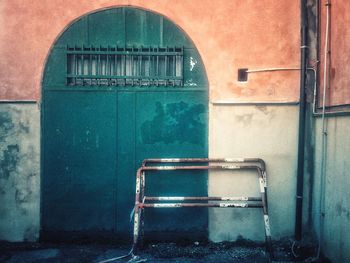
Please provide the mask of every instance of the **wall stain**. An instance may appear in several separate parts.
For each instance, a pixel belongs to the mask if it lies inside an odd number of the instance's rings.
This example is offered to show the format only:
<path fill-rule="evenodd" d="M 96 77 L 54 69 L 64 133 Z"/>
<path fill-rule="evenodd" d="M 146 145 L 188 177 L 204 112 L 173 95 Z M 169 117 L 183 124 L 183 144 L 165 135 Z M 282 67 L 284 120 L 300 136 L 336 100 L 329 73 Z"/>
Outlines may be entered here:
<path fill-rule="evenodd" d="M 350 211 L 348 211 L 345 207 L 344 209 L 343 202 L 342 200 L 341 202 L 339 202 L 335 205 L 335 209 L 336 215 L 340 217 L 344 215 L 346 216 L 347 220 L 350 220 Z"/>
<path fill-rule="evenodd" d="M 29 125 L 28 123 L 20 122 L 19 123 L 19 129 L 25 133 L 29 133 L 30 129 Z"/>
<path fill-rule="evenodd" d="M 3 185 L 3 182 L 2 184 L 0 180 L 0 195 L 5 195 L 6 193 L 6 189 Z"/>
<path fill-rule="evenodd" d="M 249 126 L 251 124 L 254 114 L 252 113 L 250 114 L 237 115 L 236 118 L 235 116 L 236 121 L 243 124 L 243 126 Z"/>
<path fill-rule="evenodd" d="M 14 125 L 11 118 L 10 114 L 7 112 L 0 112 L 0 142 L 4 142 L 6 137 L 7 137 L 9 133 L 13 130 L 14 126 Z"/>
<path fill-rule="evenodd" d="M 32 192 L 29 188 L 25 188 L 23 189 L 17 189 L 15 195 L 16 204 L 19 205 L 21 205 L 23 203 L 29 202 L 31 198 Z"/>
<path fill-rule="evenodd" d="M 19 146 L 17 145 L 9 145 L 6 147 L 8 148 L 3 151 L 3 156 L 1 160 L 0 158 L 0 168 L 1 166 L 0 173 L 0 178 L 8 179 L 11 173 L 15 171 L 17 168 L 17 164 L 19 160 Z"/>
<path fill-rule="evenodd" d="M 267 106 L 256 106 L 256 109 L 260 111 L 266 115 L 269 114 L 269 109 L 268 111 Z"/>
<path fill-rule="evenodd" d="M 338 202 L 335 207 L 335 209 L 337 216 L 341 216 L 342 214 L 342 203 Z"/>
<path fill-rule="evenodd" d="M 204 143 L 205 138 L 201 135 L 206 126 L 201 119 L 202 114 L 205 114 L 205 107 L 201 104 L 190 105 L 182 101 L 178 103 L 171 103 L 163 105 L 161 102 L 156 102 L 155 107 L 155 114 L 152 120 L 145 121 L 141 126 L 141 132 L 142 142 L 146 144 L 164 143 L 169 144 L 178 142 L 182 143 L 186 142 L 196 144 Z"/>

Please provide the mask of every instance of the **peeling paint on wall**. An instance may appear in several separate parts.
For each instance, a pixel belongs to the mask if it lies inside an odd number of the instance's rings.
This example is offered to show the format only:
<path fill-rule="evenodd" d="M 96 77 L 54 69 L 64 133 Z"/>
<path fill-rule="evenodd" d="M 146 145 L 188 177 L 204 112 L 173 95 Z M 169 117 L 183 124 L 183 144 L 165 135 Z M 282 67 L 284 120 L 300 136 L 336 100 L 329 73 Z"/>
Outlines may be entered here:
<path fill-rule="evenodd" d="M 0 104 L 0 197 L 1 201 L 0 212 L 0 240 L 19 241 L 33 241 L 38 239 L 39 223 L 39 197 L 40 181 L 39 170 L 39 149 L 40 145 L 39 140 L 39 112 L 37 105 L 29 104 Z"/>

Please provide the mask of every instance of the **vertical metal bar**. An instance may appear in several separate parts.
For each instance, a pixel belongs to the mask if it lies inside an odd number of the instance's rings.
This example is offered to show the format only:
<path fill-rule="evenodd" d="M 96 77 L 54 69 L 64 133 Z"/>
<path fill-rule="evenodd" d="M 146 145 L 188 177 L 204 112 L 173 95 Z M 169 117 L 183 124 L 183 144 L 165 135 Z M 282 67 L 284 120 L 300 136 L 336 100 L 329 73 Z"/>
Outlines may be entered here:
<path fill-rule="evenodd" d="M 118 68 L 117 64 L 118 65 L 117 61 L 118 59 L 118 55 L 116 54 L 113 55 L 114 59 L 114 66 L 113 75 L 116 76 L 118 75 Z M 114 81 L 114 82 L 117 87 L 119 83 L 118 78 L 115 78 Z M 116 51 L 117 53 L 117 49 L 118 49 L 116 46 Z"/>
<path fill-rule="evenodd" d="M 151 75 L 151 67 L 152 69 L 151 64 L 152 66 L 151 61 L 151 54 L 150 56 L 151 52 L 151 48 L 149 48 L 148 64 L 148 85 L 150 85 Z M 146 70 L 145 71 L 146 73 Z"/>
<path fill-rule="evenodd" d="M 72 64 L 73 68 L 72 66 L 72 72 L 73 78 L 71 79 L 74 86 L 76 82 L 77 70 L 76 60 L 76 56 L 77 55 L 73 54 L 73 59 Z"/>
<path fill-rule="evenodd" d="M 111 75 L 111 65 L 110 52 L 108 51 L 111 51 L 111 47 L 109 46 L 108 45 L 107 52 L 107 56 L 106 69 L 106 73 L 107 75 Z"/>
<path fill-rule="evenodd" d="M 137 69 L 137 75 L 139 79 L 139 83 L 140 81 L 139 85 L 141 85 L 142 79 L 141 77 L 142 73 L 142 69 L 141 65 L 142 61 L 142 55 L 140 55 L 140 52 L 142 52 L 142 45 L 139 51 L 139 55 L 137 56 L 138 62 L 137 60 L 138 64 L 138 67 L 136 67 Z"/>
<path fill-rule="evenodd" d="M 70 74 L 69 69 L 71 70 L 71 55 L 68 53 L 69 49 L 68 44 L 66 47 L 66 68 L 65 73 L 66 71 L 66 76 L 65 83 L 67 87 L 69 84 L 70 79 L 69 79 L 68 75 Z"/>
<path fill-rule="evenodd" d="M 85 73 L 84 63 L 85 57 L 83 53 L 81 56 L 81 72 L 82 78 L 81 76 L 82 85 L 84 85 L 84 74 L 85 76 L 84 72 Z"/>
<path fill-rule="evenodd" d="M 184 84 L 183 82 L 185 78 L 184 61 L 184 48 L 182 45 L 181 50 L 181 65 L 180 63 L 181 67 L 181 86 L 185 85 Z"/>
<path fill-rule="evenodd" d="M 140 185 L 140 200 L 143 204 L 145 200 L 145 171 L 142 171 L 141 176 Z M 141 245 L 143 244 L 144 232 L 144 216 L 145 210 L 142 209 L 140 215 L 140 232 L 141 238 L 140 236 L 141 241 Z"/>
<path fill-rule="evenodd" d="M 139 235 L 140 227 L 140 213 L 141 213 L 139 205 L 140 204 L 140 200 L 141 180 L 141 170 L 140 167 L 137 171 L 136 182 L 135 201 L 135 205 L 134 210 L 135 210 L 134 214 L 134 218 L 133 237 L 133 242 L 132 251 L 136 254 L 137 252 Z"/>
<path fill-rule="evenodd" d="M 81 49 L 80 64 L 80 71 L 81 79 L 80 77 L 81 83 L 81 85 L 84 85 L 84 55 L 83 53 L 84 49 L 84 45 L 82 43 Z"/>
<path fill-rule="evenodd" d="M 172 60 L 173 64 L 173 73 L 172 71 L 173 75 L 172 73 L 173 79 L 173 86 L 175 86 L 176 78 L 176 55 L 173 55 L 175 56 L 171 56 L 173 57 L 173 62 Z M 174 48 L 174 53 L 176 49 L 177 48 Z"/>
<path fill-rule="evenodd" d="M 113 75 L 118 75 L 118 62 L 117 64 L 118 60 L 118 56 L 116 53 L 114 56 L 114 70 Z"/>
<path fill-rule="evenodd" d="M 184 49 L 182 45 L 181 50 L 180 64 L 181 68 L 181 82 L 180 80 L 181 85 L 184 85 L 183 81 L 184 79 L 184 67 L 183 63 L 184 64 L 183 60 L 184 54 Z"/>
<path fill-rule="evenodd" d="M 97 81 L 98 69 L 98 55 L 94 55 L 94 60 L 95 72 L 94 76 L 95 74 L 95 85 L 97 85 L 98 79 Z"/>
<path fill-rule="evenodd" d="M 150 78 L 152 82 L 153 86 L 155 83 L 155 67 L 156 65 L 155 60 L 155 56 L 152 51 L 151 59 L 150 74 Z M 153 49 L 152 50 L 153 52 Z"/>
<path fill-rule="evenodd" d="M 74 76 L 75 74 L 74 79 L 74 85 L 76 85 L 77 81 L 78 70 L 77 69 L 78 65 L 77 67 L 78 64 L 77 59 L 77 55 L 75 54 L 73 55 L 74 59 Z M 74 49 L 75 51 L 75 48 Z"/>
<path fill-rule="evenodd" d="M 84 56 L 85 55 L 81 54 L 80 59 L 80 75 L 84 75 Z"/>
<path fill-rule="evenodd" d="M 107 80 L 107 84 L 108 86 L 111 85 L 111 81 L 110 77 L 111 73 L 110 75 L 111 70 L 110 65 L 110 60 L 109 58 L 110 56 L 108 51 L 110 51 L 110 47 L 108 45 L 107 49 L 106 60 L 105 72 L 108 77 Z"/>
<path fill-rule="evenodd" d="M 86 54 L 88 55 L 84 55 L 86 56 L 87 70 L 87 75 L 86 73 L 87 77 L 86 78 L 88 86 L 89 85 L 91 85 L 91 81 L 89 80 L 91 80 L 90 75 L 91 77 L 91 54 Z"/>
<path fill-rule="evenodd" d="M 166 55 L 164 57 L 164 65 L 165 63 L 164 67 L 165 81 L 165 86 L 167 86 L 167 81 L 168 83 L 167 78 L 167 74 L 168 76 L 167 72 L 168 66 L 167 68 L 168 58 L 167 51 L 168 53 L 168 47 L 166 47 Z"/>
<path fill-rule="evenodd" d="M 91 49 L 91 45 L 90 48 L 90 54 L 87 56 L 89 56 L 88 69 L 89 80 L 89 84 L 92 85 L 92 58 Z"/>
<path fill-rule="evenodd" d="M 131 62 L 131 75 L 132 87 L 134 84 L 134 77 L 133 79 L 134 75 L 134 47 L 132 47 Z"/>
<path fill-rule="evenodd" d="M 126 55 L 124 55 L 126 54 L 122 55 L 123 61 L 124 59 L 123 68 L 123 73 L 122 73 L 124 77 L 123 79 L 124 83 L 125 86 L 126 84 Z M 124 46 L 123 50 L 126 51 L 126 49 Z"/>
<path fill-rule="evenodd" d="M 158 87 L 159 81 L 159 76 L 160 78 L 159 69 L 159 54 L 158 56 L 159 50 L 159 46 L 156 51 L 157 54 L 156 59 L 156 71 L 157 85 Z"/>
<path fill-rule="evenodd" d="M 100 85 L 101 79 L 100 80 L 101 70 L 101 55 L 99 52 L 98 56 L 97 71 L 97 76 L 98 74 L 97 81 L 97 85 Z"/>
<path fill-rule="evenodd" d="M 123 59 L 122 63 L 123 61 L 122 71 L 122 75 L 126 76 L 126 55 L 124 55 L 126 54 L 122 55 L 122 61 Z M 126 51 L 125 47 L 123 50 L 124 51 Z"/>
<path fill-rule="evenodd" d="M 266 171 L 262 171 L 259 167 L 257 169 L 259 176 L 259 182 L 261 195 L 263 208 L 264 225 L 265 229 L 265 234 L 267 250 L 270 255 L 270 259 L 274 258 L 272 246 L 271 232 L 270 227 L 268 211 L 267 198 L 267 190 L 266 175 Z"/>
<path fill-rule="evenodd" d="M 172 76 L 175 77 L 176 73 L 176 69 L 175 65 L 176 59 L 176 55 L 173 55 L 172 58 Z M 174 47 L 174 51 L 175 53 L 175 49 Z"/>
<path fill-rule="evenodd" d="M 145 175 L 145 171 L 142 171 L 141 175 L 141 179 L 140 198 L 141 201 L 144 202 L 145 194 L 145 186 L 146 184 L 145 179 L 146 179 Z"/>
<path fill-rule="evenodd" d="M 140 54 L 138 58 L 139 58 L 139 75 L 138 73 L 139 77 L 140 85 L 143 83 L 141 83 L 142 81 L 142 69 L 143 55 Z M 142 53 L 142 49 L 143 49 L 141 46 L 141 51 Z"/>
<path fill-rule="evenodd" d="M 79 76 L 81 73 L 81 60 L 80 62 L 81 58 L 81 55 L 77 54 L 76 56 L 77 60 L 77 81 L 80 80 L 80 76 Z M 77 83 L 78 85 L 78 82 Z"/>

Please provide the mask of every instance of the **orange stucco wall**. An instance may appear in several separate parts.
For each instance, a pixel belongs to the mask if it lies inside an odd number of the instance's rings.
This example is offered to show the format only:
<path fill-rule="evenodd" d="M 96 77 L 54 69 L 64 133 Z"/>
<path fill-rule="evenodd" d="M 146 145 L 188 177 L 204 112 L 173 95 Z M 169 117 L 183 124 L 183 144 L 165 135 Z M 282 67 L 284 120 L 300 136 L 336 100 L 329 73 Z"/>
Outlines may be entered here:
<path fill-rule="evenodd" d="M 350 2 L 346 0 L 338 0 L 336 1 L 331 1 L 330 14 L 329 41 L 329 49 L 330 51 L 328 59 L 329 75 L 328 74 L 329 81 L 329 85 L 326 90 L 326 104 L 330 106 L 334 106 L 346 104 L 350 104 L 350 73 L 350 26 L 349 28 L 350 20 Z M 321 16 L 320 21 L 321 25 L 320 36 L 321 40 L 320 55 L 321 66 L 320 64 L 320 80 L 321 84 L 319 88 L 319 106 L 322 102 L 324 75 L 323 76 L 324 68 L 324 63 L 325 59 L 324 55 L 326 28 L 326 0 L 321 0 Z"/>
<path fill-rule="evenodd" d="M 249 101 L 297 101 L 299 92 L 299 71 L 293 71 L 258 73 L 250 73 L 248 83 L 237 83 L 237 68 L 244 68 L 253 69 L 283 67 L 299 67 L 299 1 L 282 0 L 278 1 L 274 0 L 176 0 L 96 0 L 92 1 L 78 0 L 47 0 L 37 1 L 15 0 L 1 0 L 0 7 L 0 100 L 40 100 L 40 84 L 46 58 L 54 41 L 67 25 L 77 18 L 89 12 L 103 8 L 121 5 L 130 5 L 144 8 L 157 12 L 166 16 L 181 27 L 192 39 L 200 52 L 207 70 L 210 86 L 210 97 L 211 101 L 220 100 Z"/>

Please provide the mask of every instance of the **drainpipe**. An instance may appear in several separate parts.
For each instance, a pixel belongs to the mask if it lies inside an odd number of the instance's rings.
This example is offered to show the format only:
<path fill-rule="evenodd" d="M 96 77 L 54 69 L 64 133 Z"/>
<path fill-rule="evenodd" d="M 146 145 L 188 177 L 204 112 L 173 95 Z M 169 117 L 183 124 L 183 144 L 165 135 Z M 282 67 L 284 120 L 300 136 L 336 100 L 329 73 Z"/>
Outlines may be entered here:
<path fill-rule="evenodd" d="M 307 44 L 307 11 L 306 0 L 301 0 L 300 3 L 301 25 L 301 61 L 300 84 L 300 99 L 299 120 L 298 153 L 297 176 L 296 206 L 295 231 L 295 240 L 300 241 L 302 237 L 302 212 L 303 192 L 304 170 L 304 161 L 305 139 L 305 126 L 306 104 L 305 88 L 306 76 L 306 71 Z"/>

